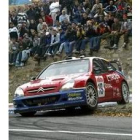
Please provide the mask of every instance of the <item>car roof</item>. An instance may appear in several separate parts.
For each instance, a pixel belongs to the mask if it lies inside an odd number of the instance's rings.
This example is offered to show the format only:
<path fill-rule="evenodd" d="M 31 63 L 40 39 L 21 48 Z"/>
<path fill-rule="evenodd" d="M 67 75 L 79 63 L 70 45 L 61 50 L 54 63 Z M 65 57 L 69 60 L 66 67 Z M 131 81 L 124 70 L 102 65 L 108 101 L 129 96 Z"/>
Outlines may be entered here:
<path fill-rule="evenodd" d="M 67 59 L 55 62 L 54 62 L 50 64 L 55 64 L 65 62 L 73 61 L 77 60 L 81 60 L 90 59 L 88 60 L 97 59 L 101 59 L 106 61 L 110 61 L 109 60 L 99 57 L 81 57 L 75 58 L 77 57 L 72 57 L 69 59 Z"/>

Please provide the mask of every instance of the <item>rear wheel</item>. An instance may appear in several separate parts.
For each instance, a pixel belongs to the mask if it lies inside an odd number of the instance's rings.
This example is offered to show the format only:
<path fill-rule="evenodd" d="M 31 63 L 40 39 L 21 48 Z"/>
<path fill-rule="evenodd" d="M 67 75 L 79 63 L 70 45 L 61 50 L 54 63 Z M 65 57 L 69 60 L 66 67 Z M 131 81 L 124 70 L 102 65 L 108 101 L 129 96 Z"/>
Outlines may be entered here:
<path fill-rule="evenodd" d="M 89 111 L 93 111 L 97 108 L 98 100 L 98 94 L 96 89 L 93 83 L 89 82 L 88 81 L 86 88 L 86 95 L 87 105 L 82 107 L 83 109 Z"/>
<path fill-rule="evenodd" d="M 36 111 L 32 111 L 34 112 L 30 112 L 20 113 L 21 116 L 26 117 L 30 117 L 35 115 Z"/>
<path fill-rule="evenodd" d="M 117 103 L 119 104 L 125 104 L 129 102 L 129 88 L 126 82 L 122 82 L 121 88 L 122 100 Z"/>

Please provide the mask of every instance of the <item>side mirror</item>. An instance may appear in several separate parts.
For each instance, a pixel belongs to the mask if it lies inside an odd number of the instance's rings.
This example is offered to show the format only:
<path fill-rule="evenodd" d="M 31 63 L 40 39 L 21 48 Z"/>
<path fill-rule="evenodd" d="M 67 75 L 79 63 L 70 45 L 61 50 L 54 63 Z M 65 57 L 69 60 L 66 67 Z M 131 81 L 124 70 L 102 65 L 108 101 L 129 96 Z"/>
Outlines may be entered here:
<path fill-rule="evenodd" d="M 36 79 L 36 77 L 31 77 L 30 81 L 31 80 L 32 81 Z"/>

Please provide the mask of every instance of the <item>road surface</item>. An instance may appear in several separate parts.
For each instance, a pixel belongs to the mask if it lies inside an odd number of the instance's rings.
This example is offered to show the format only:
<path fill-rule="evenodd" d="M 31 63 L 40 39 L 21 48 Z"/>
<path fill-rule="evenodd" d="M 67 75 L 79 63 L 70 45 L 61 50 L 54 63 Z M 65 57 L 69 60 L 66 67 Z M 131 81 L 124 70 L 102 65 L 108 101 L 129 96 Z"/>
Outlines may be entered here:
<path fill-rule="evenodd" d="M 97 116 L 92 115 L 94 114 L 87 113 L 83 113 L 80 109 L 73 112 L 68 112 L 64 110 L 56 111 L 41 112 L 37 113 L 34 117 L 31 117 L 25 118 L 18 115 L 13 114 L 9 114 L 9 140 L 131 140 L 132 138 L 132 118 L 126 117 L 113 117 Z"/>

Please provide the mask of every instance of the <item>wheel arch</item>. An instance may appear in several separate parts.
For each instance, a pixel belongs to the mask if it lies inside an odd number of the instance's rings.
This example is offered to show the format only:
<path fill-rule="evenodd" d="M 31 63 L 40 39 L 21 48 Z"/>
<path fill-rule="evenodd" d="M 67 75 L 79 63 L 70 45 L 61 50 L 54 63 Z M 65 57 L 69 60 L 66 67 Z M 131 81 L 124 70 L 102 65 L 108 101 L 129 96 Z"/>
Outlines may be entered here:
<path fill-rule="evenodd" d="M 122 84 L 123 82 L 127 85 L 128 89 L 128 99 L 130 94 L 129 87 L 129 86 L 126 80 L 124 78 L 121 82 L 121 98 L 122 96 L 121 100 L 116 103 L 121 104 L 125 104 L 129 102 L 129 98 L 128 101 L 125 100 L 123 96 L 122 89 Z"/>
<path fill-rule="evenodd" d="M 124 81 L 127 85 L 129 90 L 129 86 L 128 83 L 124 78 L 121 82 L 121 85 Z"/>
<path fill-rule="evenodd" d="M 90 83 L 91 81 L 92 85 L 93 83 L 96 88 L 97 90 L 97 85 L 96 87 L 95 81 L 90 78 L 86 81 L 86 85 L 89 81 Z"/>

